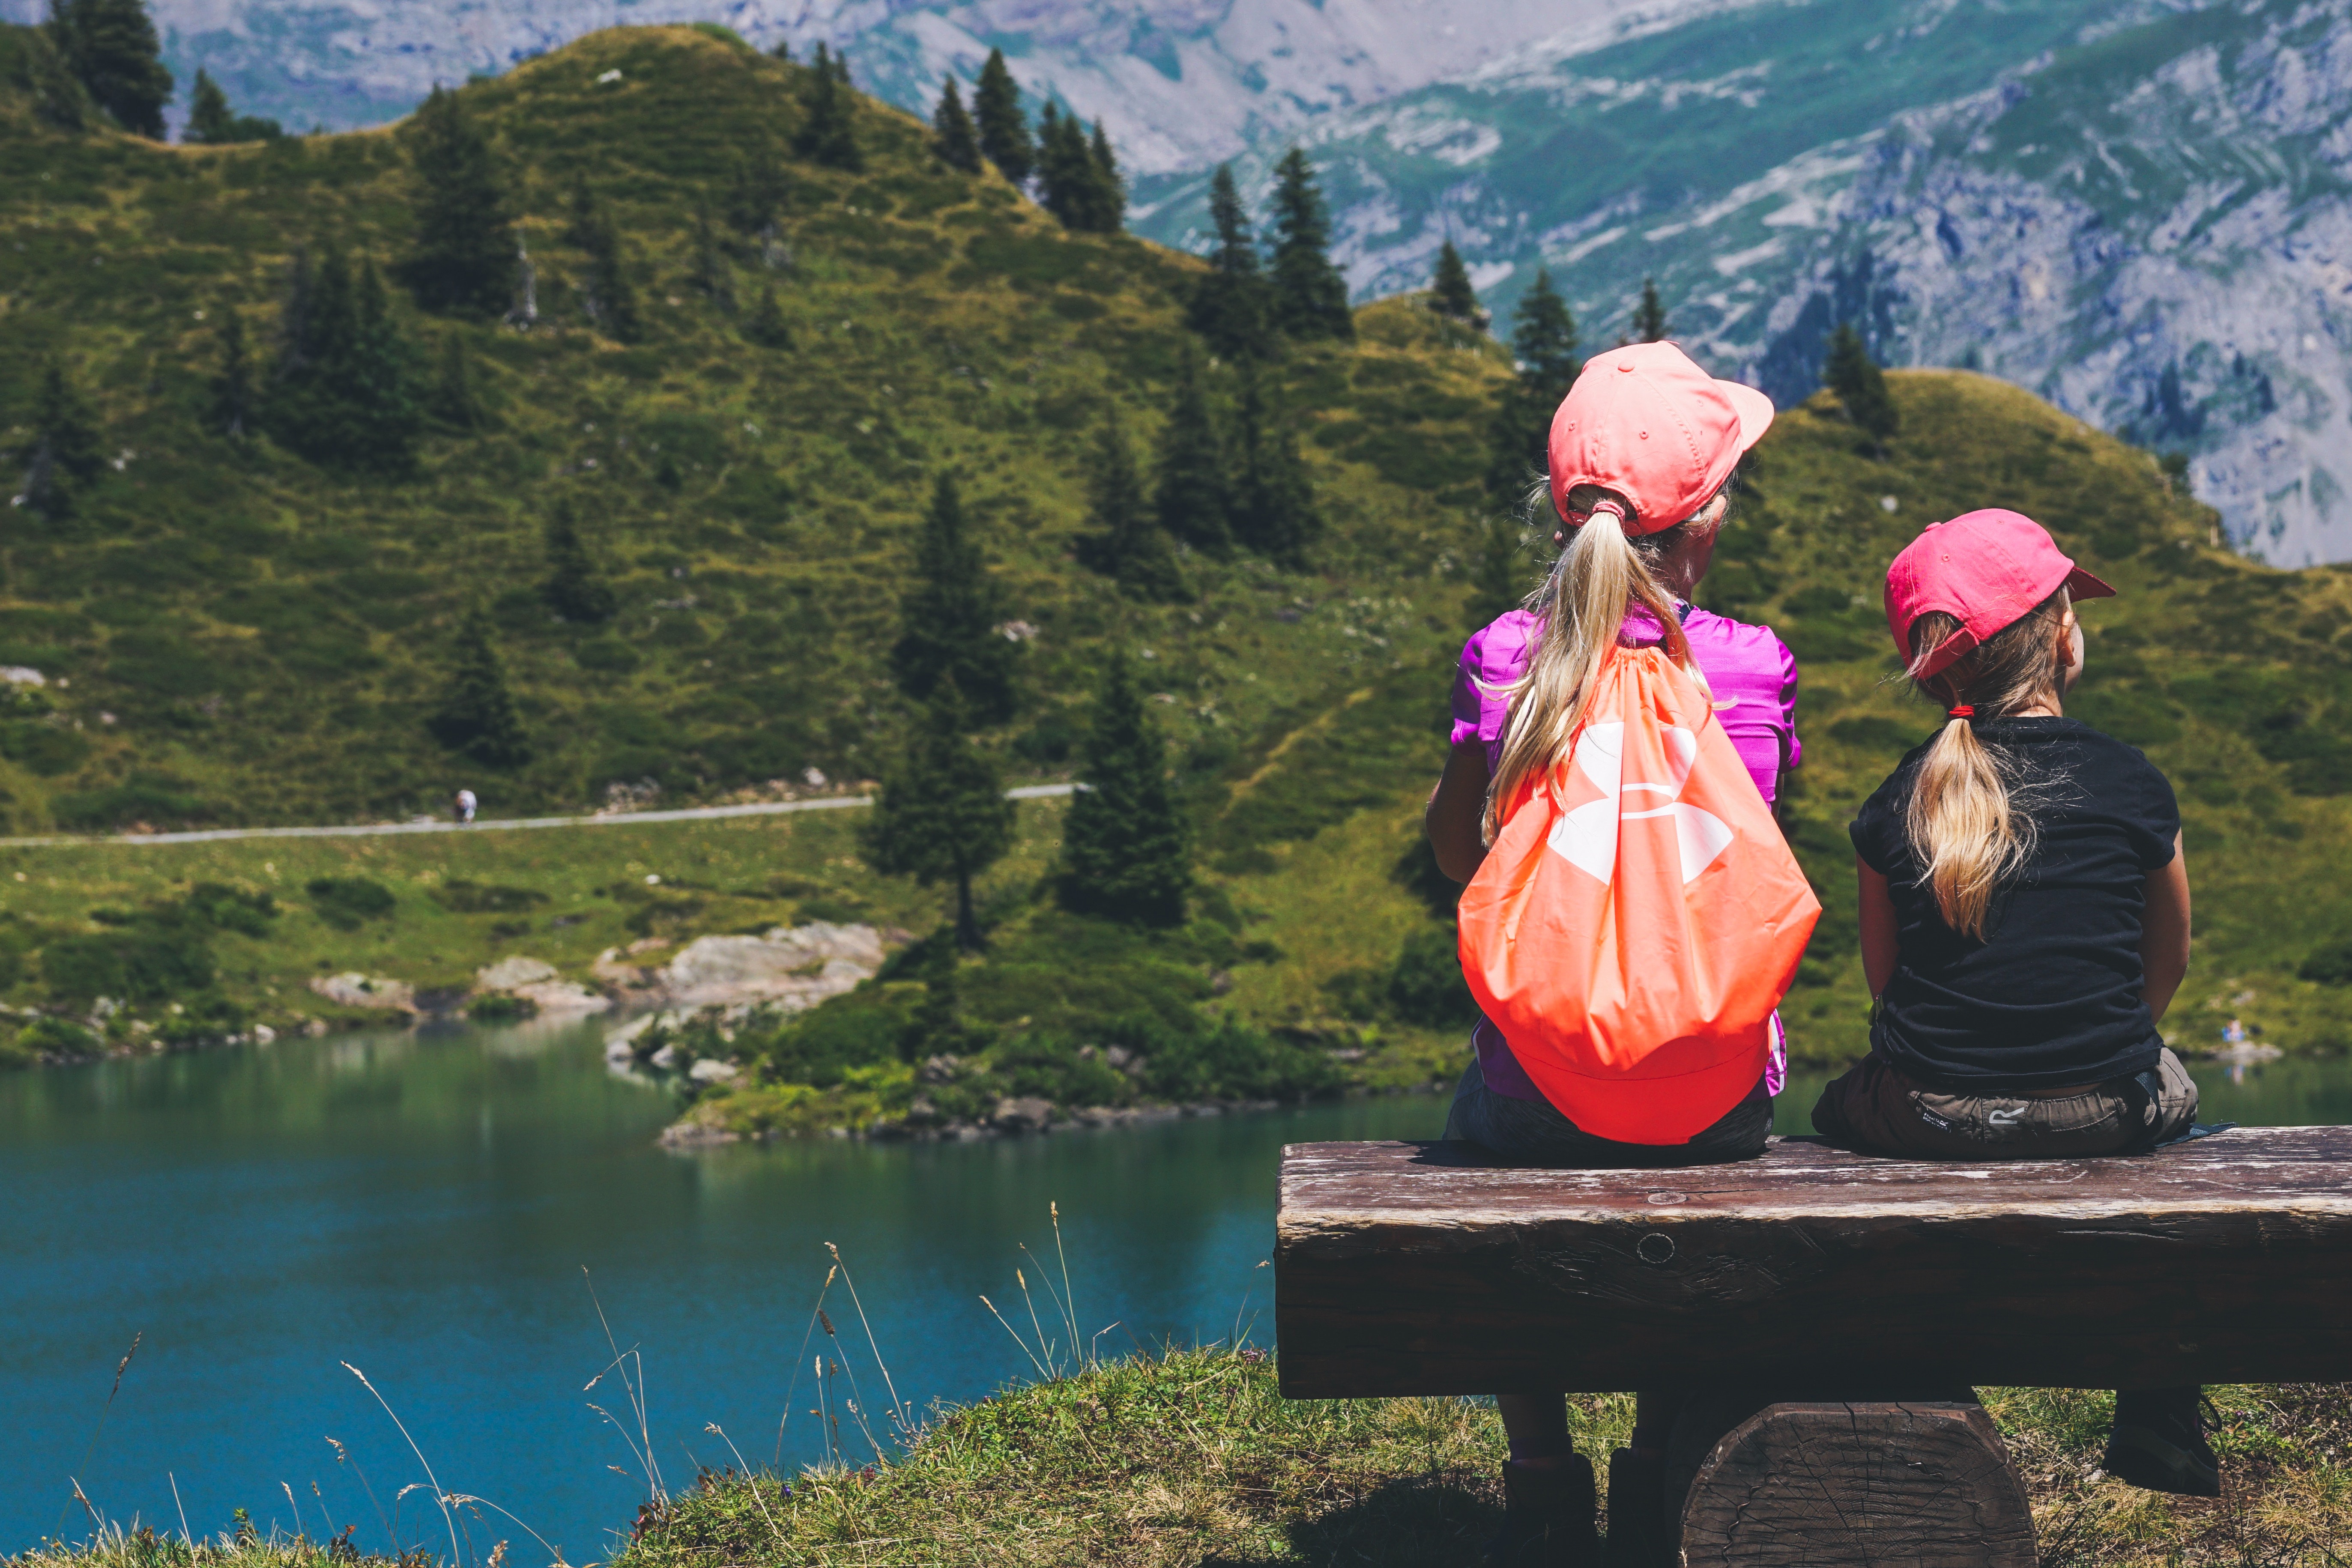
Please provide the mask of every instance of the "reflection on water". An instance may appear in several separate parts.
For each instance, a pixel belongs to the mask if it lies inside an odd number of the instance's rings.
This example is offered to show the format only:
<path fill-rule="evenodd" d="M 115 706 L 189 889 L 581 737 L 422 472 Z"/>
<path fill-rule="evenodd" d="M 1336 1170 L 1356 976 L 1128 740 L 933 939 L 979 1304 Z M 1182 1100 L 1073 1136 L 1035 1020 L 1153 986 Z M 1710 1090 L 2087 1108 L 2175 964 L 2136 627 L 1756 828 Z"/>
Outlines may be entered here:
<path fill-rule="evenodd" d="M 609 1358 L 581 1272 L 589 1269 L 623 1348 L 643 1348 L 661 1468 L 674 1479 L 725 1454 L 704 1423 L 716 1421 L 755 1461 L 808 1459 L 819 1447 L 804 1413 L 778 1426 L 830 1241 L 842 1247 L 902 1394 L 968 1400 L 1025 1371 L 1028 1363 L 975 1299 L 1016 1301 L 1017 1246 L 1048 1248 L 1047 1203 L 1059 1201 L 1082 1332 L 1118 1323 L 1105 1345 L 1216 1339 L 1265 1320 L 1276 1152 L 1285 1141 L 1434 1135 L 1444 1103 L 1431 1096 L 1011 1142 L 907 1147 L 825 1141 L 669 1154 L 652 1142 L 675 1108 L 666 1092 L 606 1072 L 593 1028 L 464 1030 L 357 1037 L 0 1077 L 0 1374 L 13 1420 L 0 1474 L 0 1552 L 84 1527 L 66 1479 L 72 1473 L 110 1516 L 173 1521 L 172 1477 L 197 1531 L 223 1529 L 234 1506 L 290 1526 L 282 1482 L 300 1501 L 309 1528 L 358 1522 L 364 1545 L 384 1544 L 375 1509 L 326 1439 L 341 1439 L 385 1506 L 418 1473 L 383 1414 L 339 1362 L 359 1366 L 395 1405 L 446 1486 L 509 1506 L 579 1560 L 601 1554 L 636 1501 L 629 1450 L 589 1409 L 583 1385 Z M 2336 1063 L 2280 1062 L 2244 1075 L 2199 1069 L 2208 1121 L 2352 1121 L 2352 1078 Z M 135 1331 L 145 1335 L 91 1463 L 79 1468 L 115 1367 Z M 1801 1132 L 1822 1075 L 1783 1096 L 1780 1130 Z M 415 1496 L 398 1532 L 421 1539 Z"/>

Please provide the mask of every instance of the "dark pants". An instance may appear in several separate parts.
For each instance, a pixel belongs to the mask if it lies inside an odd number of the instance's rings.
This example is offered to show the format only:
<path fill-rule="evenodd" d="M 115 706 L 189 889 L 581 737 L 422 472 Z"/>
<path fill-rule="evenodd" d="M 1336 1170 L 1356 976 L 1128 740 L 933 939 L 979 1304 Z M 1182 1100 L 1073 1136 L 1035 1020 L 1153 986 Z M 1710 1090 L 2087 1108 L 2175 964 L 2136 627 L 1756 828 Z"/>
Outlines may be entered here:
<path fill-rule="evenodd" d="M 1651 1168 L 1731 1163 L 1755 1157 L 1764 1151 L 1771 1124 L 1771 1100 L 1761 1080 L 1746 1099 L 1685 1144 L 1664 1146 L 1619 1142 L 1585 1132 L 1548 1101 L 1521 1100 L 1488 1089 L 1475 1058 L 1460 1079 L 1443 1135 L 1448 1140 L 1474 1142 L 1516 1163 L 1571 1168 Z M 1566 1451 L 1569 1446 L 1563 1405 L 1558 1390 L 1510 1390 L 1496 1396 L 1515 1457 Z M 1663 1444 L 1665 1431 L 1685 1396 L 1676 1391 L 1638 1390 L 1635 1447 L 1647 1449 Z"/>
<path fill-rule="evenodd" d="M 1816 1131 L 1835 1143 L 1868 1153 L 1929 1160 L 2062 1159 L 2117 1153 L 2165 1142 L 2187 1131 L 2198 1110 L 2198 1089 L 2175 1055 L 2168 1049 L 2143 1082 L 2126 1079 L 2098 1084 L 2078 1093 L 2042 1097 L 1948 1091 L 1920 1084 L 1874 1053 L 1826 1087 L 1811 1117 Z"/>
<path fill-rule="evenodd" d="M 1762 1084 L 1717 1121 L 1681 1145 L 1649 1145 L 1614 1142 L 1582 1131 L 1547 1100 L 1527 1100 L 1489 1090 L 1475 1058 L 1460 1079 L 1443 1135 L 1445 1139 L 1474 1142 L 1514 1163 L 1576 1168 L 1649 1168 L 1732 1163 L 1761 1154 L 1771 1127 L 1772 1101 Z"/>

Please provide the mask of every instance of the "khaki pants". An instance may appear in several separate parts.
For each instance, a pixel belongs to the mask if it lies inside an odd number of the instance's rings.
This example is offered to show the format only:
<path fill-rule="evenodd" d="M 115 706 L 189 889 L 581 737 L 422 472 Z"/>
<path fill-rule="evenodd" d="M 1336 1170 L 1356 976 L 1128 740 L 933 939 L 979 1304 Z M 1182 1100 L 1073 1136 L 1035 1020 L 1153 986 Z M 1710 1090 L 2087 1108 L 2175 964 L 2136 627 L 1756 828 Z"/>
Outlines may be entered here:
<path fill-rule="evenodd" d="M 1827 1087 L 1811 1115 L 1814 1129 L 1832 1142 L 1874 1154 L 1936 1160 L 2004 1160 L 2083 1157 L 2143 1150 L 2186 1132 L 2198 1111 L 2198 1089 L 2175 1054 L 2166 1048 L 2156 1068 L 2133 1079 L 2111 1080 L 2083 1092 L 2050 1098 L 1955 1092 L 1934 1089 L 1908 1078 L 1874 1053 Z"/>

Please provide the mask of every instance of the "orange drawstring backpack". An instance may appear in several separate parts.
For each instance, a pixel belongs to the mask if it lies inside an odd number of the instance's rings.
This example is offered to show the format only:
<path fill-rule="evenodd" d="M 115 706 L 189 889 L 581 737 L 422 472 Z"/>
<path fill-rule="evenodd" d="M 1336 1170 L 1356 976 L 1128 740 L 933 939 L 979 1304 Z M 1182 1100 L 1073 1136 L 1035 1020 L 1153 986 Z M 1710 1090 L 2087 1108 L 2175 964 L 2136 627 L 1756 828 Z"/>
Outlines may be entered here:
<path fill-rule="evenodd" d="M 1603 662 L 1568 757 L 1521 785 L 1492 847 L 1458 903 L 1459 956 L 1473 995 L 1543 1096 L 1580 1130 L 1615 1142 L 1681 1145 L 1738 1105 L 1764 1074 L 1771 1016 L 1790 984 L 1822 908 L 1704 692 L 1661 648 L 1616 647 Z"/>

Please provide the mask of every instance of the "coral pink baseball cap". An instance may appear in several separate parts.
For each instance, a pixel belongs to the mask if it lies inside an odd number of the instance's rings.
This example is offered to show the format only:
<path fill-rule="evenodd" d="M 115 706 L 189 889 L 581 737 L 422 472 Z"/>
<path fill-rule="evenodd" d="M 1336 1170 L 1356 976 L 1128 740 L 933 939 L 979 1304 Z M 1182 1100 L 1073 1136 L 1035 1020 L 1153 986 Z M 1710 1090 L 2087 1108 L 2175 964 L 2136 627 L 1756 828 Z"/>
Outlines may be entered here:
<path fill-rule="evenodd" d="M 1674 526 L 1698 511 L 1728 480 L 1741 456 L 1763 436 L 1775 414 L 1769 396 L 1741 384 L 1711 377 L 1672 342 L 1648 342 L 1620 347 L 1589 360 L 1555 415 L 1548 440 L 1551 492 L 1554 509 L 1573 527 L 1585 520 L 1569 511 L 1566 497 L 1577 485 L 1597 485 L 1628 498 L 1636 516 L 1622 520 L 1628 534 L 1645 535 Z"/>
<path fill-rule="evenodd" d="M 2077 599 L 2113 596 L 2116 590 L 2062 553 L 2044 527 L 2015 511 L 1989 508 L 1927 527 L 1889 565 L 1885 595 L 1885 613 L 1900 657 L 1908 663 L 1914 658 L 1909 634 L 1919 615 L 1940 611 L 1959 619 L 1962 627 L 1920 658 L 1911 673 L 1922 680 L 1933 676 L 2030 613 L 2063 585 Z"/>

